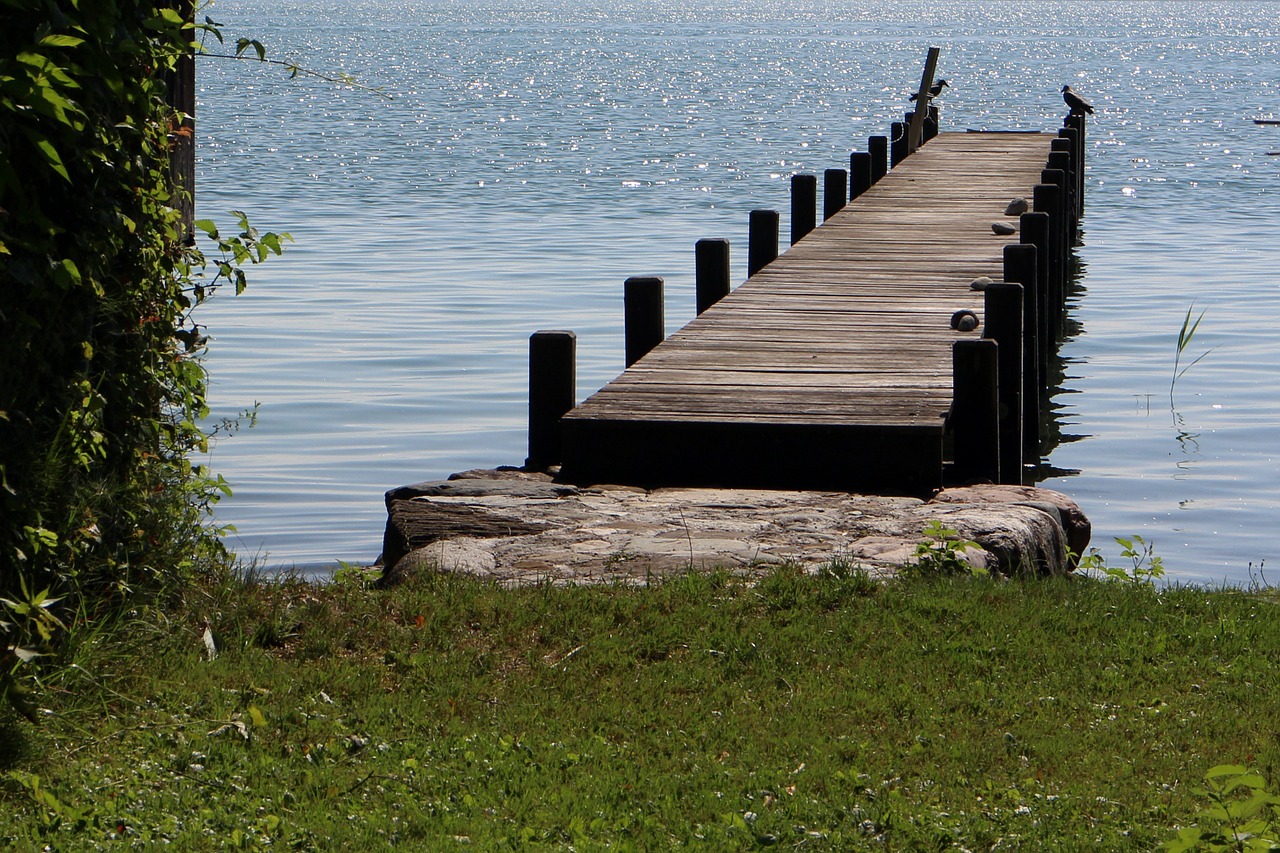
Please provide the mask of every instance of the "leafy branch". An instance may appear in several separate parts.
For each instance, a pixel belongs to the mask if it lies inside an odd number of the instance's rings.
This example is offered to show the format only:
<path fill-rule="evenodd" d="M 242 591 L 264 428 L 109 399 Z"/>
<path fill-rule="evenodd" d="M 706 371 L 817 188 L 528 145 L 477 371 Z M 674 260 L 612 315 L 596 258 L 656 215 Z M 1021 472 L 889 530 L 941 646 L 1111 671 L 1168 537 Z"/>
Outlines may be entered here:
<path fill-rule="evenodd" d="M 301 75 L 312 77 L 337 85 L 343 85 L 368 92 L 392 101 L 395 97 L 379 88 L 363 84 L 350 75 L 342 73 L 331 74 L 317 71 L 287 60 L 267 59 L 265 46 L 257 39 L 241 38 L 237 39 L 234 54 L 214 53 L 206 51 L 202 37 L 200 45 L 200 56 L 241 61 L 256 61 L 263 64 L 279 66 L 290 72 L 290 79 L 294 79 Z M 221 44 L 226 44 L 220 29 L 223 25 L 206 16 L 204 24 L 199 26 L 202 31 L 213 34 Z M 247 54 L 250 48 L 254 49 L 252 55 Z"/>

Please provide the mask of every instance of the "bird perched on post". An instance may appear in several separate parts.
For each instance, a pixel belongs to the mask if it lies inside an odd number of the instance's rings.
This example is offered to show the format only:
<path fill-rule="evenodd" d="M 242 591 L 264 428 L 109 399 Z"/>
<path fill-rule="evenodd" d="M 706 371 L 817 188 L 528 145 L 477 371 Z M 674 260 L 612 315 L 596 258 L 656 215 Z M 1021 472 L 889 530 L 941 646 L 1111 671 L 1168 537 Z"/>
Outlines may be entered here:
<path fill-rule="evenodd" d="M 1070 85 L 1064 85 L 1062 92 L 1064 101 L 1069 107 L 1072 115 L 1093 114 L 1094 110 L 1092 106 L 1082 98 L 1072 89 Z"/>
<path fill-rule="evenodd" d="M 932 98 L 937 97 L 941 92 L 943 87 L 949 87 L 949 83 L 944 79 L 940 79 L 932 85 L 929 90 L 929 97 Z M 915 102 L 919 97 L 919 93 L 914 93 L 910 95 L 909 100 Z"/>

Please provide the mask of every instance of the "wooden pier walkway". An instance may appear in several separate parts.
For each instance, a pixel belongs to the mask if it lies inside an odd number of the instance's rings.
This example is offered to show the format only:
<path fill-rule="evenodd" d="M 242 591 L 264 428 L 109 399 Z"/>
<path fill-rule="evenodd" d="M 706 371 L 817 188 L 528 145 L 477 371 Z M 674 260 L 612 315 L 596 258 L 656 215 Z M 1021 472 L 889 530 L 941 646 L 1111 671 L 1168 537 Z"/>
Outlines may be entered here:
<path fill-rule="evenodd" d="M 896 165 L 891 172 L 677 332 L 668 337 L 586 401 L 564 413 L 557 423 L 561 477 L 569 482 L 836 489 L 922 494 L 942 485 L 944 468 L 953 456 L 954 343 L 988 337 L 986 293 L 973 287 L 976 279 L 1006 280 L 1006 246 L 1019 244 L 1020 237 L 993 234 L 995 221 L 1019 226 L 1019 218 L 1004 213 L 1013 198 L 1033 199 L 1045 180 L 1053 133 L 941 133 Z M 1051 216 L 1074 227 L 1076 178 L 1064 173 Z M 952 328 L 953 314 L 971 310 L 980 324 L 968 332 Z M 1051 289 L 1043 282 L 1028 282 L 1044 303 Z M 1029 341 L 1046 322 L 1028 317 Z M 1031 347 L 1024 358 L 1032 372 L 1039 358 Z M 1022 472 L 1005 471 L 1002 481 L 1020 480 Z M 991 411 L 989 425 L 1002 416 Z"/>

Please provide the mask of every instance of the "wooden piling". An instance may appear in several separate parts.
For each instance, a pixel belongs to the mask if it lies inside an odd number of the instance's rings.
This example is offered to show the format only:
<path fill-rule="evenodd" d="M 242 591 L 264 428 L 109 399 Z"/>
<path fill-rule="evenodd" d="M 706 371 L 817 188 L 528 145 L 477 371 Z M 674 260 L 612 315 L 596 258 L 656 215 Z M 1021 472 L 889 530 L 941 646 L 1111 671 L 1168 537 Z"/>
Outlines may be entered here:
<path fill-rule="evenodd" d="M 1071 126 L 1065 126 L 1059 130 L 1059 138 L 1066 140 L 1072 155 L 1072 169 L 1074 212 L 1074 217 L 1078 221 L 1083 212 L 1082 196 L 1083 192 L 1083 153 L 1078 141 L 1078 130 Z"/>
<path fill-rule="evenodd" d="M 959 340 L 952 345 L 953 367 L 953 400 L 948 422 L 953 442 L 952 479 L 959 483 L 982 482 L 1000 483 L 1000 447 L 998 375 L 998 343 L 991 339 Z"/>
<path fill-rule="evenodd" d="M 1086 136 L 1086 119 L 1084 115 L 1072 115 L 1067 118 L 1065 125 L 1077 130 L 1077 142 L 1078 161 L 1081 165 L 1077 175 L 1078 187 L 1077 197 L 1078 201 L 1079 215 L 1083 217 L 1084 207 L 1085 183 L 1085 167 L 1087 147 Z"/>
<path fill-rule="evenodd" d="M 1018 243 L 1005 245 L 1003 255 L 1004 280 L 1018 283 L 1023 286 L 1023 442 L 1024 461 L 1039 462 L 1041 425 L 1040 396 L 1045 387 L 1050 343 L 1046 338 L 1048 318 L 1043 315 L 1048 308 L 1040 303 L 1036 275 L 1036 250 L 1034 245 Z"/>
<path fill-rule="evenodd" d="M 1050 315 L 1052 302 L 1050 298 L 1048 257 L 1049 253 L 1049 215 L 1042 212 L 1029 212 L 1021 215 L 1019 222 L 1019 231 L 1021 244 L 1034 246 L 1036 251 L 1036 281 L 1037 297 L 1041 318 L 1040 335 L 1045 352 L 1051 350 L 1054 340 L 1052 319 Z"/>
<path fill-rule="evenodd" d="M 893 122 L 891 126 L 890 143 L 890 161 L 891 167 L 897 167 L 909 154 L 907 135 L 907 125 L 903 122 Z"/>
<path fill-rule="evenodd" d="M 749 218 L 748 277 L 753 276 L 778 257 L 779 251 L 779 214 L 777 210 L 759 209 L 751 211 Z"/>
<path fill-rule="evenodd" d="M 1023 433 L 1023 345 L 1022 341 L 1023 297 L 1022 285 L 1012 282 L 993 282 L 988 284 L 984 293 L 984 338 L 996 340 L 998 347 L 998 389 L 1000 404 L 999 429 L 1000 483 L 1021 485 L 1023 473 L 1022 437 Z"/>
<path fill-rule="evenodd" d="M 938 135 L 940 127 L 940 109 L 935 105 L 931 105 L 925 120 L 923 141 L 928 142 Z"/>
<path fill-rule="evenodd" d="M 574 407 L 576 388 L 576 336 L 574 332 L 561 330 L 540 330 L 530 337 L 528 455 L 525 464 L 527 469 L 540 471 L 562 462 L 561 417 Z"/>
<path fill-rule="evenodd" d="M 829 219 L 841 210 L 847 204 L 847 194 L 848 174 L 845 169 L 831 168 L 824 171 L 824 190 L 823 201 L 824 221 Z"/>
<path fill-rule="evenodd" d="M 867 191 L 873 185 L 872 174 L 872 159 L 870 154 L 865 152 L 852 152 L 850 156 L 849 189 L 850 202 L 857 198 Z"/>
<path fill-rule="evenodd" d="M 793 246 L 816 227 L 817 175 L 802 173 L 791 176 L 791 230 L 790 241 Z"/>
<path fill-rule="evenodd" d="M 730 244 L 727 239 L 717 238 L 700 239 L 695 245 L 695 293 L 697 314 L 701 314 L 729 293 L 731 289 L 730 264 Z"/>
<path fill-rule="evenodd" d="M 888 159 L 889 139 L 884 136 L 870 136 L 868 140 L 868 152 L 872 158 L 871 175 L 872 185 L 884 178 L 888 171 Z"/>
<path fill-rule="evenodd" d="M 1061 338 L 1063 320 L 1062 311 L 1065 304 L 1064 293 L 1064 279 L 1066 244 L 1063 226 L 1061 181 L 1066 180 L 1062 172 L 1055 170 L 1043 170 L 1042 180 L 1051 181 L 1057 179 L 1058 183 L 1040 183 L 1034 189 L 1033 211 L 1048 213 L 1047 244 L 1048 259 L 1047 270 L 1047 296 L 1053 332 L 1052 340 L 1056 341 Z"/>
<path fill-rule="evenodd" d="M 665 339 L 664 279 L 660 277 L 637 277 L 628 278 L 624 284 L 624 316 L 625 366 L 631 366 Z"/>

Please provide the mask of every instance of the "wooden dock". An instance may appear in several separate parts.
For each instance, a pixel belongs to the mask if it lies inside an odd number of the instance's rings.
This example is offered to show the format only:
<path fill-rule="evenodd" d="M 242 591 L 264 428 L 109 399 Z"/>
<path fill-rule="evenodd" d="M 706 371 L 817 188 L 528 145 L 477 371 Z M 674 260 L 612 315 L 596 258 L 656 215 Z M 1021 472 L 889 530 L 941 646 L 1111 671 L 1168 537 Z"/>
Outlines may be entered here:
<path fill-rule="evenodd" d="M 1063 310 L 1061 276 L 1079 208 L 1083 124 L 1069 135 L 1069 149 L 1048 133 L 943 133 L 904 158 L 885 176 L 693 320 L 630 365 L 617 379 L 555 421 L 554 430 L 561 478 L 569 482 L 862 490 L 921 495 L 941 486 L 950 467 L 1006 482 L 1021 482 L 1023 458 L 1038 459 L 1035 441 L 1043 346 L 1053 337 L 1051 312 Z M 1015 337 L 1000 340 L 1002 389 L 997 389 L 994 352 L 974 421 L 959 417 L 956 342 L 1001 339 L 988 316 L 992 295 L 1016 291 Z M 1072 166 L 1054 173 L 1045 170 L 1052 151 L 1070 151 Z M 1015 197 L 1034 204 L 1027 220 L 1004 212 Z M 977 329 L 952 328 L 959 311 L 973 311 Z M 1003 237 L 992 232 L 997 221 L 1018 227 L 1021 233 Z M 980 290 L 973 284 L 981 279 L 1022 282 Z M 1006 448 L 985 444 L 983 433 L 1000 433 Z M 1023 273 L 1010 273 L 1009 257 L 1022 257 Z M 1039 242 L 1029 257 L 1009 248 Z M 533 455 L 535 404 L 531 390 L 531 459 Z M 1020 391 L 1029 398 L 1024 415 Z"/>

